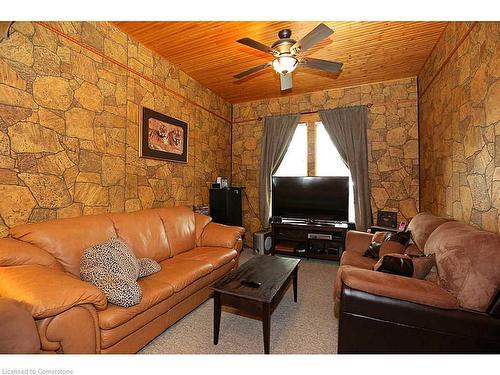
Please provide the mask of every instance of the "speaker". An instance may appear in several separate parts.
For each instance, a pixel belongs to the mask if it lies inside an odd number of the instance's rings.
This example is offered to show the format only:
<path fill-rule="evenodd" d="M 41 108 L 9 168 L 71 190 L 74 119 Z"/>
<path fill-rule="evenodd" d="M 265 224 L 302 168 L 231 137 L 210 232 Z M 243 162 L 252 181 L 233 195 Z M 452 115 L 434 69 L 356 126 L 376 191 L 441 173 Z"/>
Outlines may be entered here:
<path fill-rule="evenodd" d="M 266 254 L 270 252 L 272 245 L 272 238 L 271 231 L 267 230 L 260 230 L 262 231 L 254 232 L 253 237 L 253 248 L 256 253 L 261 254 Z"/>
<path fill-rule="evenodd" d="M 239 187 L 229 187 L 231 188 L 217 189 L 209 189 L 209 197 L 210 215 L 215 223 L 236 226 L 242 226 L 242 202 L 241 197 L 243 188 Z"/>

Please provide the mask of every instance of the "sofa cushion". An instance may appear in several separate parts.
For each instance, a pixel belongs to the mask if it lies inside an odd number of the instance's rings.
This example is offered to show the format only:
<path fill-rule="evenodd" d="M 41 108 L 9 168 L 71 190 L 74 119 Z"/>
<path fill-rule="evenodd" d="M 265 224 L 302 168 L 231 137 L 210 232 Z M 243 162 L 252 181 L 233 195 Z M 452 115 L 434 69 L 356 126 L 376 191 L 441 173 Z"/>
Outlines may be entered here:
<path fill-rule="evenodd" d="M 349 230 L 346 234 L 345 245 L 345 250 L 350 251 L 354 251 L 358 253 L 363 254 L 366 250 L 373 240 L 374 234 L 363 232 L 353 230 Z"/>
<path fill-rule="evenodd" d="M 195 228 L 196 246 L 201 246 L 201 239 L 203 232 L 205 228 L 212 220 L 213 219 L 209 216 L 204 215 L 196 213 L 195 214 Z"/>
<path fill-rule="evenodd" d="M 109 304 L 107 309 L 98 312 L 99 322 L 100 329 L 111 329 L 124 323 L 153 306 L 163 301 L 174 294 L 174 290 L 171 285 L 161 281 L 147 278 L 144 278 L 137 281 L 142 291 L 142 297 L 139 303 L 133 306 L 127 308 L 115 305 Z"/>
<path fill-rule="evenodd" d="M 435 252 L 438 277 L 438 284 L 448 290 L 457 297 L 461 307 L 484 312 L 490 304 L 500 286 L 500 235 L 475 228 L 468 224 L 456 222 L 448 222 L 441 225 L 429 236 L 424 250 L 426 254 Z"/>
<path fill-rule="evenodd" d="M 178 206 L 180 207 L 162 208 L 156 209 L 163 222 L 171 251 L 171 257 L 189 250 L 196 246 L 196 239 L 195 218 L 194 213 L 190 207 L 184 206 Z"/>
<path fill-rule="evenodd" d="M 91 215 L 80 217 L 49 221 L 33 224 L 26 224 L 11 228 L 10 231 L 12 237 L 32 244 L 50 253 L 62 266 L 67 271 L 78 277 L 80 273 L 80 260 L 82 252 L 90 246 L 101 243 L 117 235 L 116 234 L 113 223 L 107 215 Z"/>
<path fill-rule="evenodd" d="M 361 254 L 355 251 L 347 250 L 343 252 L 341 259 L 341 265 L 347 265 L 371 270 L 377 261 L 376 259 L 365 257 Z"/>
<path fill-rule="evenodd" d="M 411 220 L 407 229 L 407 230 L 412 232 L 412 239 L 416 246 L 422 251 L 424 251 L 425 245 L 429 237 L 433 231 L 441 225 L 451 220 L 435 216 L 429 213 L 424 212 L 418 214 Z"/>
<path fill-rule="evenodd" d="M 161 320 L 164 328 L 170 326 L 173 322 L 169 310 L 173 309 L 173 315 L 176 315 L 175 311 L 177 306 L 183 301 L 195 295 L 197 292 L 211 284 L 216 280 L 228 273 L 235 264 L 234 260 L 229 263 L 194 282 L 179 292 L 175 293 L 164 300 L 155 304 L 149 308 L 127 320 L 113 328 L 101 330 L 101 348 L 108 348 L 116 344 L 121 340 L 129 335 L 133 335 L 137 337 L 141 335 L 142 328 L 146 326 L 149 322 Z M 136 306 L 133 307 L 125 310 L 135 309 Z M 129 311 L 123 311 L 124 315 Z M 116 348 L 111 351 L 115 352 Z"/>
<path fill-rule="evenodd" d="M 129 213 L 118 213 L 109 215 L 116 229 L 117 236 L 123 239 L 130 247 L 137 258 L 151 258 L 159 262 L 170 257 L 171 253 L 166 231 L 162 220 L 157 209 L 148 209 Z"/>
<path fill-rule="evenodd" d="M 210 263 L 203 261 L 184 259 L 178 259 L 178 256 L 159 263 L 162 267 L 161 271 L 145 278 L 143 280 L 151 279 L 156 280 L 170 284 L 176 293 L 200 278 L 212 272 L 213 268 Z"/>
<path fill-rule="evenodd" d="M 237 257 L 238 253 L 236 250 L 227 248 L 219 247 L 198 247 L 191 250 L 181 254 L 176 257 L 178 259 L 192 260 L 196 260 L 208 263 L 212 265 L 213 269 L 216 269 L 228 263 L 233 259 Z"/>

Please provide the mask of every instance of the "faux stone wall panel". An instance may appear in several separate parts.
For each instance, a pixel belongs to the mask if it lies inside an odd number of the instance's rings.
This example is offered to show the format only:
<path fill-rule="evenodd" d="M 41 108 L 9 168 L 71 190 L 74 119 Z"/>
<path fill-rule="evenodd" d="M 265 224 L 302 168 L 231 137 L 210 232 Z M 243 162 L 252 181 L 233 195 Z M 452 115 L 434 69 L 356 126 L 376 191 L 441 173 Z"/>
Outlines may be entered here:
<path fill-rule="evenodd" d="M 419 110 L 420 122 L 421 184 L 422 209 L 438 215 L 454 218 L 494 232 L 500 232 L 500 48 L 500 22 L 481 22 L 474 24 L 463 22 L 451 22 L 447 27 L 419 77 L 421 90 Z M 468 35 L 462 39 L 471 26 L 473 27 Z M 442 63 L 448 59 L 448 63 L 442 67 Z"/>
<path fill-rule="evenodd" d="M 0 196 L 0 237 L 6 236 L 10 227 L 23 223 L 107 212 L 121 212 L 161 206 L 208 204 L 208 185 L 218 176 L 230 176 L 230 129 L 231 105 L 152 52 L 106 22 L 51 22 L 46 26 L 29 22 L 15 22 L 10 38 L 0 43 Z M 142 105 L 189 123 L 188 162 L 184 164 L 138 158 L 139 117 Z M 228 120 L 223 120 L 165 89 L 166 87 Z M 51 28 L 69 36 L 71 40 L 55 32 Z"/>
<path fill-rule="evenodd" d="M 253 232 L 261 229 L 258 217 L 258 203 L 259 169 L 262 133 L 262 120 L 244 121 L 264 116 L 308 111 L 345 106 L 375 104 L 369 108 L 368 139 L 369 176 L 371 187 L 371 201 L 374 220 L 379 209 L 398 212 L 398 220 L 409 220 L 418 212 L 419 200 L 418 126 L 417 121 L 417 89 L 416 78 L 398 80 L 342 89 L 328 90 L 293 96 L 237 104 L 233 106 L 234 119 L 233 124 L 233 145 L 232 149 L 233 171 L 232 179 L 234 184 L 246 186 L 246 195 L 243 200 L 244 224 L 247 230 L 245 241 L 251 245 Z M 309 170 L 314 167 L 314 153 L 308 155 Z M 304 116 L 304 121 L 313 122 L 312 116 Z M 313 132 L 308 132 L 313 137 Z"/>

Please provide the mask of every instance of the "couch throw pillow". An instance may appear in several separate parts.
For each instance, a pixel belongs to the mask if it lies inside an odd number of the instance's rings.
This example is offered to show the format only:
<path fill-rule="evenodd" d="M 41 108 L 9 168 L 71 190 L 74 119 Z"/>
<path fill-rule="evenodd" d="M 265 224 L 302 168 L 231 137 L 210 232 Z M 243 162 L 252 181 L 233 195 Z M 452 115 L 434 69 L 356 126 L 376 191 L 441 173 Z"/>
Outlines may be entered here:
<path fill-rule="evenodd" d="M 139 263 L 131 249 L 121 240 L 117 238 L 113 238 L 103 243 L 92 246 L 85 250 L 81 256 L 80 265 L 80 276 L 82 280 L 88 282 L 101 289 L 107 297 L 109 302 L 119 306 L 128 307 L 138 304 L 140 302 L 142 294 L 140 287 L 137 282 L 139 275 Z"/>
<path fill-rule="evenodd" d="M 162 269 L 161 268 L 160 264 L 153 259 L 147 258 L 140 258 L 138 259 L 139 267 L 139 278 L 145 277 L 153 274 L 158 272 Z"/>
<path fill-rule="evenodd" d="M 411 238 L 411 231 L 398 231 L 400 232 L 390 233 L 386 236 L 386 240 L 389 241 L 394 241 L 399 243 L 402 245 L 406 246 L 409 242 Z"/>
<path fill-rule="evenodd" d="M 398 275 L 407 277 L 411 277 L 421 279 L 425 278 L 435 263 L 435 258 L 434 254 L 427 256 L 413 258 L 405 254 L 393 253 L 384 255 L 374 266 L 374 271 L 376 271 Z"/>
<path fill-rule="evenodd" d="M 383 232 L 377 232 L 373 235 L 371 244 L 370 244 L 368 248 L 363 255 L 365 257 L 376 259 L 380 258 L 379 257 L 379 251 L 382 244 L 385 240 L 389 233 L 390 232 L 381 231 Z"/>
<path fill-rule="evenodd" d="M 384 256 L 384 255 L 394 253 L 403 254 L 409 241 L 410 242 L 411 234 L 408 230 L 404 232 L 398 232 L 394 233 L 390 232 L 379 232 L 375 233 L 373 237 L 372 242 L 366 251 L 365 250 L 364 256 L 369 258 L 378 259 Z"/>
<path fill-rule="evenodd" d="M 404 254 L 409 256 L 413 258 L 418 257 L 424 257 L 425 255 L 416 245 L 413 241 L 411 239 L 408 245 L 405 249 Z"/>
<path fill-rule="evenodd" d="M 406 246 L 402 244 L 397 241 L 385 240 L 381 245 L 379 251 L 378 257 L 381 258 L 385 255 L 388 254 L 392 254 L 396 253 L 399 254 L 403 254 L 406 248 Z"/>

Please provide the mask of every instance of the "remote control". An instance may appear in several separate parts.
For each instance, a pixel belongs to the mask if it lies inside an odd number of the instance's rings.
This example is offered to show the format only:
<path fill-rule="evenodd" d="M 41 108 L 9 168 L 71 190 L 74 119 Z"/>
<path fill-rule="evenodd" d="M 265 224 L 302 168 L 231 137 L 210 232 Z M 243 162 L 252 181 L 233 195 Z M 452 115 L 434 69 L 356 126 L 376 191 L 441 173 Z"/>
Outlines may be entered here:
<path fill-rule="evenodd" d="M 242 279 L 241 284 L 247 286 L 254 288 L 258 288 L 260 287 L 262 283 L 260 282 L 253 281 L 247 280 L 243 280 Z"/>

